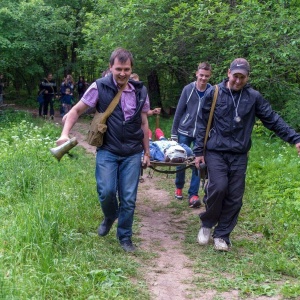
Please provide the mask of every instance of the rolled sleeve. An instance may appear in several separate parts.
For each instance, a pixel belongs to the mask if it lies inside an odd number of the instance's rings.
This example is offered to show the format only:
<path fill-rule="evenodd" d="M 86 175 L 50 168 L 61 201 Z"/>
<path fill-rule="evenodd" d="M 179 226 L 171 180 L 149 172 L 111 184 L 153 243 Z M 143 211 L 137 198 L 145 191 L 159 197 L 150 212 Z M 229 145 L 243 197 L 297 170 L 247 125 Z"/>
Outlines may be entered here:
<path fill-rule="evenodd" d="M 96 107 L 97 102 L 98 98 L 98 91 L 96 82 L 93 82 L 86 91 L 82 97 L 81 100 L 82 101 L 87 105 L 91 107 Z"/>

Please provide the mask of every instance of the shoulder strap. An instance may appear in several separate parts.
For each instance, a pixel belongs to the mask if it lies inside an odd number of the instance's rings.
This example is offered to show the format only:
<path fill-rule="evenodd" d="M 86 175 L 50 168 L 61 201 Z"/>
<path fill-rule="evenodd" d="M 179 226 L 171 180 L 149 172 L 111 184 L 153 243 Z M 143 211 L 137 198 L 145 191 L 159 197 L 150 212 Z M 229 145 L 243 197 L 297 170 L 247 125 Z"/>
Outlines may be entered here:
<path fill-rule="evenodd" d="M 38 94 L 38 96 L 42 95 L 45 91 L 45 89 L 41 90 L 40 90 Z"/>
<path fill-rule="evenodd" d="M 48 83 L 49 83 L 52 90 L 53 94 L 55 94 L 54 89 L 50 82 L 49 82 L 47 78 L 45 78 Z"/>
<path fill-rule="evenodd" d="M 218 92 L 219 88 L 218 85 L 215 85 L 215 90 L 213 98 L 212 104 L 208 121 L 206 131 L 204 142 L 204 146 L 203 148 L 205 153 L 205 151 L 206 145 L 209 133 L 211 126 L 213 116 L 216 103 L 217 98 L 218 96 Z"/>
<path fill-rule="evenodd" d="M 114 98 L 109 105 L 106 110 L 103 114 L 103 120 L 105 123 L 107 119 L 113 111 L 118 103 L 120 99 L 121 95 L 127 84 L 127 81 L 119 90 L 117 94 L 116 94 Z"/>

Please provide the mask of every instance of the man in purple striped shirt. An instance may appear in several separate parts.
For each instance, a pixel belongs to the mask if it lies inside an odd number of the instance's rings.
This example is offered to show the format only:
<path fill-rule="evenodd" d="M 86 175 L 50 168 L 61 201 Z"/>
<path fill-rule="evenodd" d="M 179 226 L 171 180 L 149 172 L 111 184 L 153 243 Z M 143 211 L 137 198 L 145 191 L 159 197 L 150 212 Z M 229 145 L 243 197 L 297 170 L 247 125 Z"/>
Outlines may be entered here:
<path fill-rule="evenodd" d="M 143 165 L 149 166 L 150 162 L 147 113 L 150 108 L 149 98 L 142 82 L 137 82 L 129 79 L 132 72 L 133 58 L 130 52 L 122 48 L 117 48 L 110 56 L 110 74 L 96 81 L 89 87 L 80 100 L 63 119 L 64 125 L 61 136 L 57 141 L 57 146 L 69 140 L 69 133 L 81 114 L 91 107 L 96 108 L 98 112 L 104 112 L 120 88 L 125 85 L 119 103 L 107 120 L 107 130 L 104 136 L 103 145 L 97 149 L 96 162 L 96 172 L 97 192 L 104 218 L 98 229 L 99 236 L 107 236 L 115 220 L 118 219 L 117 230 L 117 237 L 122 248 L 127 252 L 135 251 L 135 247 L 132 242 L 132 228 L 140 171 L 143 150 Z"/>

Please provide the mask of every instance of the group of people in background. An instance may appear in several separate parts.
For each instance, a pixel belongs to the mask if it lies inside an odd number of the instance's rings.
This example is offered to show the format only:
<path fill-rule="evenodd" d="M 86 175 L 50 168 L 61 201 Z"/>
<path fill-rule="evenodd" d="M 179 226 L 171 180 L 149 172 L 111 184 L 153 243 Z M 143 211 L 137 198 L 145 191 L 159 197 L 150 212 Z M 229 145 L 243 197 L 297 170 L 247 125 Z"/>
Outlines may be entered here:
<path fill-rule="evenodd" d="M 67 74 L 63 80 L 59 88 L 59 93 L 57 85 L 53 77 L 52 73 L 48 73 L 46 77 L 40 82 L 39 87 L 38 95 L 39 109 L 39 116 L 43 116 L 44 118 L 48 118 L 48 112 L 50 118 L 53 119 L 55 114 L 54 107 L 54 101 L 57 100 L 59 101 L 60 109 L 60 114 L 62 117 L 69 112 L 72 107 L 75 103 L 75 97 L 74 93 L 77 89 L 78 100 L 82 97 L 88 86 L 88 84 L 85 80 L 83 76 L 80 76 L 77 82 L 75 82 L 71 74 Z"/>
<path fill-rule="evenodd" d="M 227 79 L 215 86 L 208 84 L 213 70 L 207 62 L 199 63 L 196 73 L 196 80 L 184 87 L 178 103 L 172 127 L 171 138 L 188 146 L 192 146 L 195 158 L 195 168 L 200 169 L 200 164 L 207 164 L 207 183 L 203 200 L 206 210 L 200 213 L 200 229 L 198 233 L 197 240 L 200 245 L 206 245 L 213 238 L 214 249 L 218 251 L 228 251 L 231 246 L 230 235 L 237 223 L 238 216 L 242 206 L 248 157 L 251 146 L 251 134 L 256 118 L 260 119 L 265 127 L 273 131 L 283 140 L 295 146 L 300 156 L 300 135 L 285 122 L 272 108 L 259 92 L 253 89 L 248 82 L 250 73 L 250 64 L 245 58 L 237 58 L 231 63 L 227 72 Z M 132 228 L 136 203 L 141 164 L 146 167 L 150 165 L 149 139 L 151 142 L 151 134 L 148 123 L 148 114 L 150 110 L 150 102 L 143 83 L 132 76 L 133 56 L 127 49 L 117 48 L 112 52 L 109 62 L 109 70 L 99 79 L 92 83 L 80 99 L 63 118 L 64 126 L 60 137 L 56 142 L 58 146 L 69 140 L 69 133 L 81 114 L 90 108 L 95 108 L 98 112 L 103 113 L 121 88 L 124 88 L 118 104 L 107 120 L 107 127 L 102 146 L 97 148 L 95 174 L 98 196 L 104 217 L 98 228 L 98 236 L 103 237 L 108 235 L 113 225 L 117 219 L 116 236 L 123 250 L 127 252 L 135 252 L 136 248 L 132 241 Z M 188 192 L 188 203 L 191 208 L 200 207 L 199 191 L 200 177 L 193 173 Z M 175 182 L 175 197 L 179 200 L 183 199 L 183 190 L 185 182 L 185 172 L 179 169 Z M 211 126 L 206 144 L 204 140 L 216 89 L 216 102 Z M 156 131 L 157 139 L 164 141 L 163 131 Z M 44 85 L 51 91 L 47 80 Z"/>
<path fill-rule="evenodd" d="M 84 76 L 79 76 L 78 82 L 75 82 L 71 74 L 67 74 L 64 78 L 59 88 L 59 93 L 58 88 L 52 73 L 48 73 L 46 77 L 40 82 L 39 87 L 38 94 L 39 112 L 39 116 L 43 117 L 47 119 L 49 114 L 50 119 L 54 119 L 54 101 L 58 100 L 60 104 L 60 116 L 62 117 L 67 114 L 76 102 L 74 92 L 77 91 L 77 99 L 80 100 L 84 94 L 87 89 L 89 85 L 85 80 Z M 155 108 L 148 111 L 148 116 L 160 114 L 162 108 Z M 139 81 L 139 77 L 137 73 L 133 73 L 130 78 L 136 81 Z M 102 77 L 105 77 L 111 73 L 109 68 L 102 72 Z"/>

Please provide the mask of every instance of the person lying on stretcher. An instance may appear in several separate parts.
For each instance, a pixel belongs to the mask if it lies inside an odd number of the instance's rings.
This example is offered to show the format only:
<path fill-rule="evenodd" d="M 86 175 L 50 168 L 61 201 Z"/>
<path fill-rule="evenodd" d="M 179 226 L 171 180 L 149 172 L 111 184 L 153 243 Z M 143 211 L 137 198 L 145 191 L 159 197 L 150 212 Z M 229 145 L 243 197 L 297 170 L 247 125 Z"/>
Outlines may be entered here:
<path fill-rule="evenodd" d="M 149 135 L 150 157 L 150 161 L 161 161 L 178 163 L 182 163 L 187 160 L 188 157 L 192 157 L 193 153 L 191 148 L 184 144 L 179 144 L 175 141 L 169 140 L 165 137 L 163 132 L 160 128 L 156 128 L 155 133 L 156 141 L 152 141 L 152 133 L 149 128 Z"/>

